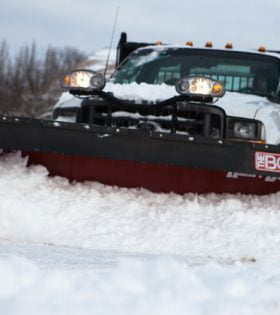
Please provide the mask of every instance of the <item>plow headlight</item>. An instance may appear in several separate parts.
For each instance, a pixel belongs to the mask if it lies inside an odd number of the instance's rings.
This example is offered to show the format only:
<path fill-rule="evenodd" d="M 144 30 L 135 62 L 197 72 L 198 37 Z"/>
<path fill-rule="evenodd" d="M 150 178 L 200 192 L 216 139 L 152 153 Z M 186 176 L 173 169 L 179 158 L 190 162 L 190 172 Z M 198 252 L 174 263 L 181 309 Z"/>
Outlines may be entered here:
<path fill-rule="evenodd" d="M 63 78 L 62 85 L 65 88 L 71 90 L 84 90 L 89 92 L 92 91 L 100 91 L 104 88 L 105 84 L 105 79 L 102 74 L 89 70 L 75 70 L 68 74 Z"/>
<path fill-rule="evenodd" d="M 197 76 L 199 77 L 190 77 L 184 78 L 178 81 L 176 85 L 176 89 L 179 94 L 195 97 L 221 97 L 225 94 L 225 90 L 224 86 L 220 83 L 212 80 L 208 78 Z"/>

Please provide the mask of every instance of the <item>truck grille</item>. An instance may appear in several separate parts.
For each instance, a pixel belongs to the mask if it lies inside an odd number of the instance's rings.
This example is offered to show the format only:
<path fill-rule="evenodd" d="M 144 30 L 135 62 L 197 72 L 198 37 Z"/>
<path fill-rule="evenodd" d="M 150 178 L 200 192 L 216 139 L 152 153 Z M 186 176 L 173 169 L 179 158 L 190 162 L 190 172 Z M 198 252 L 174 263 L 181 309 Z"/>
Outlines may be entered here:
<path fill-rule="evenodd" d="M 223 134 L 224 114 L 223 110 L 213 106 L 191 104 L 183 102 L 178 102 L 175 107 L 174 104 L 155 109 L 153 108 L 149 109 L 148 106 L 133 105 L 130 110 L 124 110 L 107 105 L 102 102 L 84 101 L 79 114 L 78 122 L 87 123 L 104 126 L 108 126 L 121 128 L 138 129 L 143 129 L 167 133 L 183 134 L 196 137 L 202 137 L 221 138 Z"/>

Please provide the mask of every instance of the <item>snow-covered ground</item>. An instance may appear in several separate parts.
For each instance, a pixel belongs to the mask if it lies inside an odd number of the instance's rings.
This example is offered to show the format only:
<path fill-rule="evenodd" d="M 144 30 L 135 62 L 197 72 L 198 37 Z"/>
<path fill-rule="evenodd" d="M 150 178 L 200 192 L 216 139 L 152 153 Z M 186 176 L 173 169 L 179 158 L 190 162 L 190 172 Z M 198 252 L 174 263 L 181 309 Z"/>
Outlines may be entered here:
<path fill-rule="evenodd" d="M 155 194 L 143 189 L 128 189 L 105 186 L 98 183 L 70 183 L 64 178 L 48 178 L 46 169 L 40 166 L 25 168 L 26 161 L 16 153 L 0 158 L 0 314 L 68 314 L 190 314 L 195 315 L 280 314 L 280 205 L 280 193 L 267 196 L 217 195 L 203 195 L 187 194 L 183 196 L 172 194 Z"/>

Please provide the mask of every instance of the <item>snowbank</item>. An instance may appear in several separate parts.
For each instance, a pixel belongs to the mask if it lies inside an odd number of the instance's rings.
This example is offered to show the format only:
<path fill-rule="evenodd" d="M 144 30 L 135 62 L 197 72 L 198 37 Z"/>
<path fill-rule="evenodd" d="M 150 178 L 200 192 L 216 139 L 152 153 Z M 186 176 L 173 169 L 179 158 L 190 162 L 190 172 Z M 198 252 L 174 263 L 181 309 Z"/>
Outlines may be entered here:
<path fill-rule="evenodd" d="M 166 254 L 208 258 L 241 260 L 247 257 L 258 259 L 262 257 L 279 258 L 280 230 L 280 213 L 279 209 L 280 193 L 269 196 L 215 195 L 216 194 L 204 195 L 187 194 L 183 196 L 172 194 L 155 194 L 142 189 L 123 189 L 103 185 L 98 183 L 70 184 L 63 178 L 48 178 L 46 168 L 38 166 L 25 169 L 25 160 L 16 155 L 0 159 L 0 239 L 6 239 L 15 242 L 30 242 L 125 252 L 133 252 L 149 254 Z"/>
<path fill-rule="evenodd" d="M 280 234 L 280 213 L 279 209 L 280 193 L 262 197 L 235 195 L 196 195 L 154 194 L 142 189 L 123 189 L 101 185 L 97 183 L 71 184 L 63 178 L 48 178 L 46 169 L 40 166 L 25 168 L 26 160 L 16 154 L 0 158 L 0 314 L 11 315 L 50 315 L 117 314 L 204 315 L 274 315 L 279 314 L 280 286 L 279 254 Z"/>

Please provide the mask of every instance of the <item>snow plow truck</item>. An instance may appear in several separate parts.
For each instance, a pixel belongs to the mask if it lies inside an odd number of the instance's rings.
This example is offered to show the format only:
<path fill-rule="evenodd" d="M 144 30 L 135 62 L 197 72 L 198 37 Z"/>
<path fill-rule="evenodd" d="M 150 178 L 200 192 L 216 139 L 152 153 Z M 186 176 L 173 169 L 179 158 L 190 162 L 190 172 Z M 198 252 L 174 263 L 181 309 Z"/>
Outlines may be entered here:
<path fill-rule="evenodd" d="M 100 73 L 86 69 L 74 70 L 62 79 L 63 88 L 67 91 L 54 108 L 52 119 L 38 119 L 0 115 L 0 147 L 5 151 L 21 151 L 23 156 L 28 156 L 28 165 L 40 164 L 47 168 L 51 176 L 56 175 L 65 177 L 72 181 L 94 181 L 122 187 L 142 187 L 154 192 L 197 193 L 229 193 L 262 194 L 274 193 L 280 190 L 280 52 L 267 50 L 263 47 L 247 51 L 235 50 L 230 42 L 222 49 L 215 49 L 210 41 L 202 48 L 194 47 L 192 41 L 182 45 L 167 45 L 160 42 L 152 43 L 128 42 L 126 33 L 122 33 L 117 49 L 116 70 L 108 80 Z"/>

